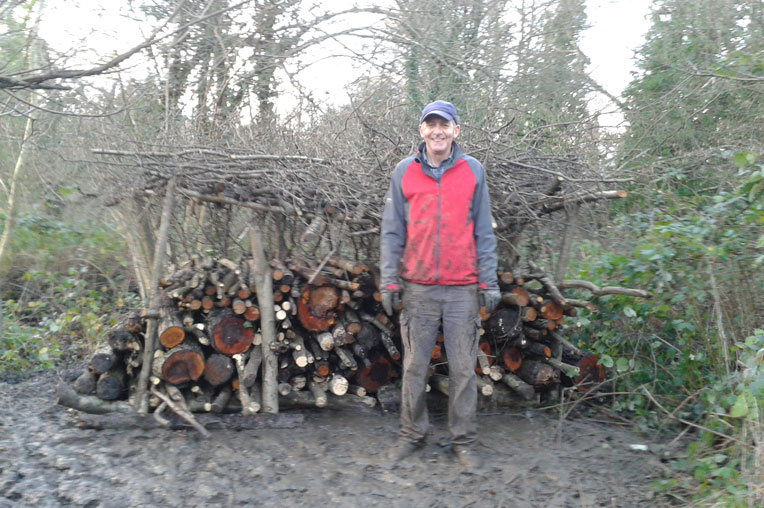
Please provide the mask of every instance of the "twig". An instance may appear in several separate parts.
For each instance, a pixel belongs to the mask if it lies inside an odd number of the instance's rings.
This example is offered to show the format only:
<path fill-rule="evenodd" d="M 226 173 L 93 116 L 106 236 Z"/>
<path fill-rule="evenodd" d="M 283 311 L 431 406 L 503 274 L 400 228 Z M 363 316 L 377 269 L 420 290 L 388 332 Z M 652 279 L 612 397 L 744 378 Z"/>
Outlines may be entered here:
<path fill-rule="evenodd" d="M 647 397 L 659 408 L 666 413 L 669 417 L 686 425 L 697 428 L 704 431 L 709 432 L 720 437 L 733 441 L 743 446 L 750 448 L 755 448 L 754 446 L 734 437 L 714 430 L 702 425 L 694 423 L 674 415 L 661 405 L 644 385 L 640 387 Z"/>
<path fill-rule="evenodd" d="M 192 414 L 182 409 L 168 396 L 160 392 L 153 386 L 151 386 L 151 393 L 158 397 L 171 409 L 179 416 L 185 420 L 201 433 L 205 438 L 209 438 L 211 434 L 206 428 L 198 423 L 194 418 Z"/>

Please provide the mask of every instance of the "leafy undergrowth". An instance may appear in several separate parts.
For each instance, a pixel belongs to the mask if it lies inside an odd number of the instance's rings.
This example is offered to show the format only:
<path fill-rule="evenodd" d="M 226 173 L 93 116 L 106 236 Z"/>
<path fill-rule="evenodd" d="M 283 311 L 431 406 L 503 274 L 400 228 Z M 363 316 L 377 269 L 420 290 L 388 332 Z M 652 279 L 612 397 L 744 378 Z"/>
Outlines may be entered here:
<path fill-rule="evenodd" d="M 98 343 L 121 309 L 137 306 L 137 297 L 131 292 L 126 273 L 127 263 L 124 242 L 116 233 L 101 224 L 90 222 L 69 223 L 37 214 L 29 214 L 20 216 L 13 235 L 11 260 L 0 285 L 0 378 L 26 371 L 50 367 L 64 354 L 76 355 Z"/>

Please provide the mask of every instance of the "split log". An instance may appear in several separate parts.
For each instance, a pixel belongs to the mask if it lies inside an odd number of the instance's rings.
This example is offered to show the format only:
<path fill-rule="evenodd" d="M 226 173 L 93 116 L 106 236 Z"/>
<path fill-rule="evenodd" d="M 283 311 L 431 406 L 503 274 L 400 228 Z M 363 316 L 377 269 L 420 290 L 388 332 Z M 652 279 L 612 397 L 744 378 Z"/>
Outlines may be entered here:
<path fill-rule="evenodd" d="M 254 337 L 254 332 L 251 326 L 244 326 L 245 321 L 241 318 L 235 315 L 231 309 L 227 308 L 221 308 L 213 311 L 208 320 L 208 326 L 212 334 L 212 345 L 217 352 L 230 356 L 245 352 L 252 344 Z"/>
<path fill-rule="evenodd" d="M 251 397 L 248 389 L 240 382 L 237 394 L 242 406 L 242 415 L 253 414 L 259 412 L 261 408 L 259 403 L 254 402 Z M 233 357 L 235 364 L 237 373 L 240 381 L 244 377 L 245 359 L 243 354 L 238 354 Z"/>

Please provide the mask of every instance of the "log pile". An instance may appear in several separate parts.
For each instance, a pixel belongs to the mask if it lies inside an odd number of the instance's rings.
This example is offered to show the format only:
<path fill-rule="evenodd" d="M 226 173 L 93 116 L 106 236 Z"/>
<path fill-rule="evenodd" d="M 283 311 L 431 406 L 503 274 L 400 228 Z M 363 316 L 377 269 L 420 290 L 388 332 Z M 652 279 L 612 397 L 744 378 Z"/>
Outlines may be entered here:
<path fill-rule="evenodd" d="M 158 419 L 167 407 L 181 415 L 199 412 L 254 414 L 261 410 L 261 369 L 264 348 L 275 353 L 278 360 L 278 390 L 283 406 L 353 405 L 372 408 L 377 402 L 373 395 L 399 377 L 402 351 L 396 317 L 391 319 L 382 312 L 376 277 L 365 265 L 337 258 L 327 258 L 319 263 L 303 259 L 271 262 L 273 285 L 273 308 L 263 309 L 255 297 L 253 261 L 194 257 L 162 280 L 163 300 L 158 320 L 158 342 L 150 369 L 150 405 Z M 538 403 L 540 395 L 562 384 L 584 390 L 604 379 L 604 370 L 593 355 L 586 355 L 565 337 L 565 319 L 575 316 L 580 307 L 593 308 L 587 301 L 566 298 L 549 277 L 531 263 L 531 271 L 522 275 L 500 270 L 501 304 L 492 314 L 482 314 L 476 370 L 480 395 L 496 403 L 525 401 Z M 73 385 L 83 407 L 108 408 L 111 401 L 126 401 L 134 406 L 135 386 L 142 365 L 145 325 L 141 317 L 133 314 L 108 334 L 108 341 L 95 351 L 86 369 Z M 432 353 L 430 388 L 448 395 L 448 358 L 441 334 Z M 265 344 L 259 325 L 263 313 L 272 312 L 276 325 L 275 339 Z M 603 288 L 609 292 L 632 291 L 621 288 Z M 115 402 L 114 409 L 121 412 L 124 402 Z M 582 283 L 575 287 L 593 290 Z"/>

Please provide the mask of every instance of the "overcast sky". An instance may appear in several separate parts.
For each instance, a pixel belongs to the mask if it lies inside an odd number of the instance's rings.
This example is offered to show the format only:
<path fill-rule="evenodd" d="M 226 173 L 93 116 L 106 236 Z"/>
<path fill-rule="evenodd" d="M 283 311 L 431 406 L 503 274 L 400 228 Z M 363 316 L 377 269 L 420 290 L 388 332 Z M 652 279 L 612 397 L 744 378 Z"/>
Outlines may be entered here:
<path fill-rule="evenodd" d="M 651 0 L 587 0 L 589 29 L 584 33 L 580 48 L 591 60 L 590 71 L 594 79 L 612 94 L 619 95 L 631 79 L 631 72 L 634 68 L 633 53 L 641 44 L 650 24 L 646 18 Z M 59 50 L 78 47 L 81 39 L 103 58 L 126 50 L 142 41 L 147 34 L 142 34 L 138 28 L 139 24 L 120 17 L 118 11 L 123 3 L 115 0 L 48 0 L 47 7 L 56 6 L 55 13 L 49 8 L 41 29 L 42 35 Z M 302 84 L 315 92 L 317 99 L 341 103 L 345 97 L 344 85 L 358 76 L 362 71 L 354 67 L 350 59 L 332 58 L 314 64 L 299 76 Z M 349 0 L 324 0 L 321 4 L 325 7 L 335 4 L 340 8 L 350 6 Z"/>

